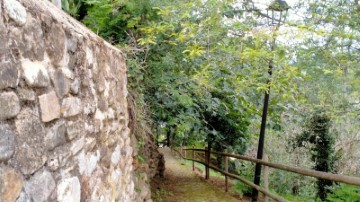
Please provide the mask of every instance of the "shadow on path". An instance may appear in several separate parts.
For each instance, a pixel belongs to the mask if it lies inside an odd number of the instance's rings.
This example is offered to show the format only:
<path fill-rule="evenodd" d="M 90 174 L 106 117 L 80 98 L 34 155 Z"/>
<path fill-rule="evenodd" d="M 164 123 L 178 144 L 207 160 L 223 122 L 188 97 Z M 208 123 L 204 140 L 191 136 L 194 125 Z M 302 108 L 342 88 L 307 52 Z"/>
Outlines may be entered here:
<path fill-rule="evenodd" d="M 239 201 L 228 194 L 214 185 L 209 183 L 204 179 L 194 173 L 191 168 L 181 164 L 180 160 L 176 159 L 171 152 L 169 148 L 160 148 L 159 151 L 164 154 L 166 169 L 164 178 L 159 178 L 153 179 L 152 184 L 152 194 L 154 202 L 237 202 Z"/>

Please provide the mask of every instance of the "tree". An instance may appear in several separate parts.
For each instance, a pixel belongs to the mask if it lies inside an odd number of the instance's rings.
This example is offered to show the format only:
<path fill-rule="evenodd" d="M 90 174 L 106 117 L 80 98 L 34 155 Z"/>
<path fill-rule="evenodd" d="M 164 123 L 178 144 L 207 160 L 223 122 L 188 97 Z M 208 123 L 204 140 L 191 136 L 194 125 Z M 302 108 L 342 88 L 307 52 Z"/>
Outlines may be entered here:
<path fill-rule="evenodd" d="M 315 164 L 314 169 L 319 171 L 328 172 L 335 172 L 336 170 L 334 166 L 337 157 L 335 155 L 334 149 L 335 139 L 335 135 L 330 133 L 329 129 L 330 127 L 330 120 L 325 111 L 323 110 L 316 110 L 309 117 L 302 133 L 296 137 L 294 147 L 306 147 L 310 150 L 311 158 Z M 325 201 L 328 193 L 331 191 L 332 181 L 322 179 L 318 179 L 317 184 L 318 193 L 318 197 L 323 201 Z"/>

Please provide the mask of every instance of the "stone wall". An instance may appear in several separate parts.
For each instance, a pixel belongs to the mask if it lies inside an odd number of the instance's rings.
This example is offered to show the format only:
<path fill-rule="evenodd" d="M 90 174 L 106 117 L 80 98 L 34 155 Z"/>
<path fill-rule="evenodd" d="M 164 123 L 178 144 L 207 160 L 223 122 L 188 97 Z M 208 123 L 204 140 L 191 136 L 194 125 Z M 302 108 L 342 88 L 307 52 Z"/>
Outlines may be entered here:
<path fill-rule="evenodd" d="M 24 202 L 59 201 L 63 202 L 92 201 L 143 201 L 150 198 L 148 193 L 140 197 L 141 190 L 136 190 L 135 185 L 139 183 L 134 173 L 133 158 L 134 141 L 132 141 L 128 124 L 126 67 L 121 52 L 107 43 L 61 11 L 46 0 L 0 0 L 0 202 Z"/>

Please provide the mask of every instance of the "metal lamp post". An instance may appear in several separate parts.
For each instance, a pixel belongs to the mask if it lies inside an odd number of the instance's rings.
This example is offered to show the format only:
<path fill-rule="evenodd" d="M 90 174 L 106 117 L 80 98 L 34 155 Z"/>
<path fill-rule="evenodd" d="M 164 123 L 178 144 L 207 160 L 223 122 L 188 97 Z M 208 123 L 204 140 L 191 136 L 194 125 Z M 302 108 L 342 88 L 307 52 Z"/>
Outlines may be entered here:
<path fill-rule="evenodd" d="M 290 8 L 286 2 L 282 0 L 274 0 L 269 6 L 267 10 L 268 18 L 268 24 L 271 26 L 276 26 L 273 34 L 273 38 L 271 46 L 271 51 L 274 51 L 275 47 L 275 42 L 278 30 L 281 24 L 281 23 L 285 21 L 288 10 Z M 263 157 L 264 143 L 266 123 L 268 108 L 270 93 L 270 87 L 265 93 L 263 108 L 261 125 L 257 155 L 257 159 L 262 159 Z M 260 185 L 261 170 L 261 164 L 257 163 L 255 169 L 254 184 Z M 253 188 L 252 197 L 252 201 L 254 202 L 258 200 L 258 190 Z M 269 66 L 268 73 L 271 77 L 272 74 L 273 64 L 272 58 L 269 62 Z M 270 77 L 267 81 L 268 87 L 271 81 Z M 272 13 L 269 16 L 269 10 Z"/>

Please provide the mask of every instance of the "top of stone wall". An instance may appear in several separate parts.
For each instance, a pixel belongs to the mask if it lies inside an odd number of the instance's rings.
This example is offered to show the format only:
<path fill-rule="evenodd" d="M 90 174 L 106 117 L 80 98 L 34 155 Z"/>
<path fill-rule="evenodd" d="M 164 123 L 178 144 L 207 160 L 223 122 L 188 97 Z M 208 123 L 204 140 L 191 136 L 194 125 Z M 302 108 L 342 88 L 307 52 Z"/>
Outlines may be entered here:
<path fill-rule="evenodd" d="M 78 21 L 70 16 L 66 13 L 58 8 L 48 0 L 18 0 L 26 9 L 26 11 L 20 7 L 20 8 L 16 5 L 15 1 L 11 0 L 3 0 L 5 5 L 8 1 L 12 7 L 15 7 L 14 10 L 15 15 L 19 16 L 18 19 L 18 24 L 25 24 L 24 15 L 26 19 L 26 13 L 24 14 L 23 12 L 30 12 L 33 16 L 40 15 L 38 14 L 45 16 L 50 19 L 51 18 L 56 21 L 63 25 L 63 29 L 72 31 L 75 33 L 80 34 L 89 38 L 89 39 L 103 43 L 109 48 L 117 52 L 122 55 L 122 51 L 113 46 L 109 43 L 97 35 Z"/>

